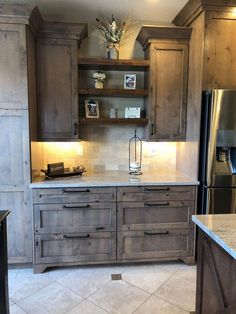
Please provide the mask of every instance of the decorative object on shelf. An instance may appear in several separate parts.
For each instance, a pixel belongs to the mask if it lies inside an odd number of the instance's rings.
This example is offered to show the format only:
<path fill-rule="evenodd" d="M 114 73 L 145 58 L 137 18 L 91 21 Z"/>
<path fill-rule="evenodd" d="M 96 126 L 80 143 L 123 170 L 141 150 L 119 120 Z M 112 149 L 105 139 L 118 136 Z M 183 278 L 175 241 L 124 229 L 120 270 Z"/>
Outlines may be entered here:
<path fill-rule="evenodd" d="M 125 118 L 140 118 L 141 113 L 141 109 L 138 107 L 132 107 L 130 108 L 125 108 Z"/>
<path fill-rule="evenodd" d="M 124 89 L 135 89 L 136 87 L 136 74 L 128 74 L 124 75 Z"/>
<path fill-rule="evenodd" d="M 115 108 L 111 108 L 110 111 L 110 116 L 109 114 L 110 118 L 117 118 L 118 112 L 119 111 Z"/>
<path fill-rule="evenodd" d="M 91 100 L 85 100 L 85 108 L 86 118 L 99 118 L 99 104 L 97 100 L 89 99 Z"/>
<path fill-rule="evenodd" d="M 100 71 L 97 71 L 93 73 L 92 78 L 94 79 L 95 87 L 96 88 L 101 89 L 103 88 L 103 84 L 106 78 L 106 77 L 105 73 Z"/>
<path fill-rule="evenodd" d="M 98 29 L 103 37 L 107 43 L 107 58 L 110 59 L 119 59 L 119 45 L 123 36 L 125 32 L 126 23 L 125 22 L 121 24 L 121 26 L 118 25 L 116 20 L 112 14 L 112 19 L 106 20 L 102 18 L 98 19 L 97 17 L 96 20 L 98 24 Z"/>
<path fill-rule="evenodd" d="M 137 135 L 135 129 L 135 133 L 134 135 L 129 141 L 129 174 L 134 175 L 140 175 L 142 174 L 141 170 L 142 158 L 142 142 L 140 138 Z"/>
<path fill-rule="evenodd" d="M 81 176 L 86 170 L 84 166 L 80 165 L 76 167 L 73 167 L 73 171 L 70 170 L 70 168 L 64 168 L 64 163 L 62 162 L 58 163 L 48 164 L 47 166 L 47 170 L 41 170 L 45 175 L 45 179 L 47 180 L 51 180 L 53 179 L 66 177 L 75 176 Z"/>

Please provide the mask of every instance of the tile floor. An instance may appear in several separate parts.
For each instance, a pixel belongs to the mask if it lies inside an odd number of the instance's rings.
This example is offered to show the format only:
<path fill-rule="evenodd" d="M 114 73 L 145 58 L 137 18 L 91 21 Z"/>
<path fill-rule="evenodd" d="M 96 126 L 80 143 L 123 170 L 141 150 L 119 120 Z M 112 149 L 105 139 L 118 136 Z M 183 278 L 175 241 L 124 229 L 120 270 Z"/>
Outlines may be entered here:
<path fill-rule="evenodd" d="M 99 266 L 92 266 L 57 268 L 48 270 L 42 274 L 32 275 L 32 269 L 27 268 L 23 269 L 13 269 L 9 270 L 10 314 L 105 314 L 109 313 L 126 314 L 136 313 L 137 314 L 185 314 L 195 310 L 196 270 L 196 266 L 188 266 L 181 263 L 152 263 L 154 264 Z M 118 274 L 122 274 L 122 280 L 111 281 L 111 274 Z"/>

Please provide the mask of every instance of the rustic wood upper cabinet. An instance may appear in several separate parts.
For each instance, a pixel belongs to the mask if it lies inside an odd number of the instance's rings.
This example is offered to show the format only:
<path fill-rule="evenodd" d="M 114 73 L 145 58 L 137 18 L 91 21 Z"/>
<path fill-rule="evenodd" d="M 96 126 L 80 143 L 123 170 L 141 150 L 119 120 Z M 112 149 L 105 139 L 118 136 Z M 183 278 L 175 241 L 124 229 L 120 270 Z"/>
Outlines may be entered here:
<path fill-rule="evenodd" d="M 38 106 L 38 116 L 39 140 L 65 141 L 78 139 L 78 63 L 77 58 L 78 44 L 87 34 L 87 28 L 85 24 L 62 23 L 51 23 L 47 22 L 42 24 L 39 34 L 36 47 L 37 71 L 37 84 Z"/>
<path fill-rule="evenodd" d="M 186 124 L 187 100 L 188 55 L 188 43 L 191 33 L 191 28 L 165 27 L 149 27 L 143 26 L 137 38 L 143 46 L 146 53 L 146 58 L 150 60 L 150 71 L 147 79 L 149 83 L 148 112 L 149 124 L 146 130 L 145 135 L 146 139 L 150 140 L 171 141 L 185 140 Z"/>

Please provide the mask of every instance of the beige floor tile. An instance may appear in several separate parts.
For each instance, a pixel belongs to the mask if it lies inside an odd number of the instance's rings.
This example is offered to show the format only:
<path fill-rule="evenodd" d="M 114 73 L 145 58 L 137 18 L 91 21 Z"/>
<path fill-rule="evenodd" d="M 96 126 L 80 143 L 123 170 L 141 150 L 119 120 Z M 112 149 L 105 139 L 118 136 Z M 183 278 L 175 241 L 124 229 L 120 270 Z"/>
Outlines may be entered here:
<path fill-rule="evenodd" d="M 58 282 L 74 291 L 84 297 L 88 297 L 99 289 L 101 288 L 111 280 L 111 278 L 109 274 L 106 270 L 95 268 L 91 268 L 90 267 L 86 268 L 80 269 L 75 272 L 71 273 L 64 277 L 59 280 L 58 281 Z"/>
<path fill-rule="evenodd" d="M 104 310 L 100 308 L 94 304 L 88 301 L 89 300 L 85 300 L 80 303 L 80 304 L 75 307 L 69 312 L 66 314 L 106 314 L 108 313 Z"/>
<path fill-rule="evenodd" d="M 10 307 L 10 314 L 28 314 L 20 308 L 20 307 L 15 304 L 11 306 Z"/>
<path fill-rule="evenodd" d="M 155 295 L 187 311 L 194 311 L 195 307 L 195 303 L 196 285 L 195 283 L 180 277 L 180 276 L 176 274 L 178 273 L 174 274 L 172 278 L 171 278 L 155 292 Z"/>
<path fill-rule="evenodd" d="M 88 298 L 90 300 L 110 313 L 129 314 L 134 312 L 150 295 L 150 294 L 141 289 L 133 286 L 123 281 L 112 281 Z"/>
<path fill-rule="evenodd" d="M 197 274 L 196 270 L 196 266 L 188 266 L 184 268 L 180 268 L 177 272 L 176 271 L 175 278 L 183 279 L 189 281 L 193 283 L 196 283 L 196 274 Z"/>
<path fill-rule="evenodd" d="M 139 267 L 128 269 L 122 274 L 122 279 L 134 285 L 147 291 L 148 292 L 153 293 L 165 282 L 172 276 L 172 273 L 165 271 L 157 265 L 149 265 L 145 267 Z"/>
<path fill-rule="evenodd" d="M 80 303 L 83 299 L 83 298 L 69 289 L 55 282 L 43 289 L 31 295 L 25 299 L 19 302 L 19 306 L 28 314 L 64 314 L 71 310 L 74 306 Z"/>
<path fill-rule="evenodd" d="M 177 307 L 155 296 L 151 296 L 135 313 L 136 314 L 185 314 L 189 313 Z"/>
<path fill-rule="evenodd" d="M 39 290 L 45 287 L 57 279 L 62 277 L 69 273 L 72 273 L 72 270 L 69 268 L 60 268 L 51 270 L 41 274 L 33 274 L 32 268 L 28 268 L 24 269 L 18 269 L 13 276 L 14 273 L 10 271 L 10 275 L 12 273 L 9 277 L 9 295 L 12 301 L 16 303 Z"/>

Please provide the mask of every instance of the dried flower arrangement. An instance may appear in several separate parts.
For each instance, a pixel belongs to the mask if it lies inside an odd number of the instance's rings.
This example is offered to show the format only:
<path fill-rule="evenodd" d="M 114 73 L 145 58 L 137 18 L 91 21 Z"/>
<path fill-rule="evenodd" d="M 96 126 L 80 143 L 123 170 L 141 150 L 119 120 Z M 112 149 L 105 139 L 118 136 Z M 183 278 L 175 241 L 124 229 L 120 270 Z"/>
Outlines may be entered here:
<path fill-rule="evenodd" d="M 106 78 L 106 77 L 105 73 L 100 71 L 97 71 L 92 74 L 92 79 L 93 77 L 94 81 L 104 82 Z"/>
<path fill-rule="evenodd" d="M 107 21 L 102 18 L 98 19 L 97 17 L 96 20 L 99 25 L 98 28 L 102 35 L 105 40 L 110 43 L 119 44 L 123 36 L 125 31 L 125 27 L 126 23 L 124 21 L 121 26 L 118 26 L 118 25 L 113 15 L 112 14 L 112 19 Z"/>

